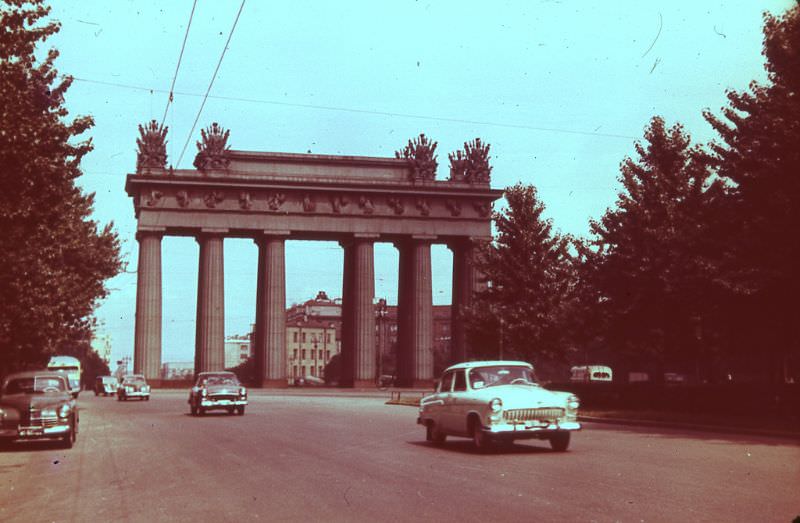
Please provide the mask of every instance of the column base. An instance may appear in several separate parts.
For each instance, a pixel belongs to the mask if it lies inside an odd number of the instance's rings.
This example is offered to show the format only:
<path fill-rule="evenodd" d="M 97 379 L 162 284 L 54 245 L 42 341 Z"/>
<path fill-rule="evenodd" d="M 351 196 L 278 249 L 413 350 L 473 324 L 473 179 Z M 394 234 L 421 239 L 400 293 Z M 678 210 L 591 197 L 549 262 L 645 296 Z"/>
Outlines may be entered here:
<path fill-rule="evenodd" d="M 287 379 L 265 379 L 261 381 L 259 388 L 277 389 L 288 388 L 288 383 Z"/>

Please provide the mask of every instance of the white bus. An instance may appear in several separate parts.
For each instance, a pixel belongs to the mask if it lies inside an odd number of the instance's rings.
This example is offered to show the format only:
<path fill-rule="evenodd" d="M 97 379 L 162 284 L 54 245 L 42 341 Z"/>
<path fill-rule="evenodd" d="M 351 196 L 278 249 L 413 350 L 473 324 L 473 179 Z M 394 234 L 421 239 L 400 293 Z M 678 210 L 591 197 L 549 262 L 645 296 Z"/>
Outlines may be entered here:
<path fill-rule="evenodd" d="M 48 364 L 47 369 L 53 371 L 58 371 L 63 373 L 67 376 L 70 392 L 76 399 L 81 389 L 81 375 L 82 377 L 81 363 L 77 358 L 69 356 L 52 356 Z"/>
<path fill-rule="evenodd" d="M 571 368 L 571 373 L 570 382 L 612 382 L 612 370 L 609 366 L 595 365 L 588 365 L 586 366 L 576 366 Z"/>

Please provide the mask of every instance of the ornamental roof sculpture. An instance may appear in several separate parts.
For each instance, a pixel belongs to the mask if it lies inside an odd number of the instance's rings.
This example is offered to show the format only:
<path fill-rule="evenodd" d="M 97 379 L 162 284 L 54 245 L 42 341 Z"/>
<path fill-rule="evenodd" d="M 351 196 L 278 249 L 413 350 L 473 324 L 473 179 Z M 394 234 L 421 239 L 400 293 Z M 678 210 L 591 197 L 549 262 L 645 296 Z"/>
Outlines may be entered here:
<path fill-rule="evenodd" d="M 465 181 L 466 165 L 467 161 L 463 152 L 459 150 L 449 154 L 448 157 L 450 161 L 450 181 Z"/>
<path fill-rule="evenodd" d="M 489 154 L 490 144 L 481 142 L 480 137 L 474 140 L 464 144 L 465 150 L 465 156 L 464 177 L 467 182 L 472 183 L 490 183 L 490 175 L 492 168 L 489 164 Z"/>
<path fill-rule="evenodd" d="M 422 132 L 417 139 L 407 141 L 408 145 L 402 150 L 395 151 L 396 158 L 405 158 L 411 167 L 413 181 L 420 180 L 434 180 L 438 163 L 436 159 L 435 152 L 438 143 L 434 141 L 430 141 Z"/>
<path fill-rule="evenodd" d="M 138 148 L 137 155 L 137 164 L 136 169 L 137 173 L 144 173 L 152 169 L 164 169 L 167 160 L 166 147 L 166 135 L 169 127 L 164 127 L 158 124 L 156 120 L 152 120 L 150 123 L 143 127 L 141 124 L 137 127 L 141 136 L 135 140 Z"/>
<path fill-rule="evenodd" d="M 227 153 L 230 149 L 227 142 L 230 132 L 229 130 L 224 130 L 218 123 L 214 122 L 206 129 L 201 129 L 201 141 L 196 142 L 198 152 L 193 163 L 196 168 L 201 171 L 227 169 L 230 161 L 227 157 Z"/>

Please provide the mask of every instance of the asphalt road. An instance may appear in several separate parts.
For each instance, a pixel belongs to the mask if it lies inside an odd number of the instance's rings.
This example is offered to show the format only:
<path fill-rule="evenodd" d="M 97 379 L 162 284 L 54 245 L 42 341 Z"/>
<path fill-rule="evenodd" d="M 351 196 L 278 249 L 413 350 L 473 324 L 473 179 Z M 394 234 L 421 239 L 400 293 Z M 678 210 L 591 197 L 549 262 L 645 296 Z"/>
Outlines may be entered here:
<path fill-rule="evenodd" d="M 319 521 L 729 521 L 788 522 L 800 514 L 800 445 L 788 440 L 590 424 L 574 436 L 569 453 L 553 453 L 546 442 L 530 440 L 487 455 L 474 452 L 469 441 L 450 438 L 443 449 L 425 443 L 423 429 L 415 424 L 416 408 L 384 405 L 385 398 L 373 397 L 275 394 L 256 391 L 244 417 L 214 414 L 203 417 L 189 417 L 185 391 L 156 391 L 150 402 L 121 402 L 84 393 L 80 396 L 81 428 L 75 448 L 65 451 L 48 444 L 19 444 L 0 454 L 0 521 Z"/>

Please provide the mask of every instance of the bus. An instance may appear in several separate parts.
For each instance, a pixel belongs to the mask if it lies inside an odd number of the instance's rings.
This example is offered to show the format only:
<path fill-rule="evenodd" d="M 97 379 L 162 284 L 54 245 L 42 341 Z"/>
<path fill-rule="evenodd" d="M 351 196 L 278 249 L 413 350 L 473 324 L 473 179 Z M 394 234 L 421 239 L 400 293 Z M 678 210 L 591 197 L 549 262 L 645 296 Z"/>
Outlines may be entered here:
<path fill-rule="evenodd" d="M 64 373 L 67 377 L 70 391 L 73 397 L 77 398 L 81 388 L 81 374 L 82 376 L 81 363 L 77 358 L 69 356 L 52 356 L 48 364 L 47 369 Z"/>
<path fill-rule="evenodd" d="M 595 365 L 588 365 L 586 366 L 580 366 L 572 367 L 570 381 L 573 382 L 612 382 L 612 370 L 609 366 Z"/>

